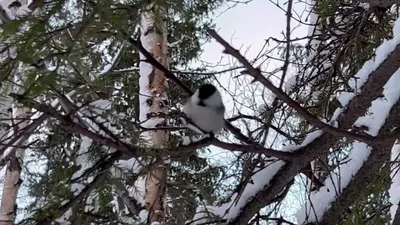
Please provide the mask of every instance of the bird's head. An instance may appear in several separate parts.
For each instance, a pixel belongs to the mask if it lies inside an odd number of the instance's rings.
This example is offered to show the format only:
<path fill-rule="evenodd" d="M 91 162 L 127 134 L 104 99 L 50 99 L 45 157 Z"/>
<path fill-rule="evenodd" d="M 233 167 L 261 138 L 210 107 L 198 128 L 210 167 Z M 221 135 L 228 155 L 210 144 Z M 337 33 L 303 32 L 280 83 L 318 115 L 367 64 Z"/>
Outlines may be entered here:
<path fill-rule="evenodd" d="M 196 97 L 205 104 L 209 106 L 218 107 L 222 105 L 222 99 L 220 93 L 213 84 L 204 84 L 200 86 L 196 93 L 197 96 Z"/>

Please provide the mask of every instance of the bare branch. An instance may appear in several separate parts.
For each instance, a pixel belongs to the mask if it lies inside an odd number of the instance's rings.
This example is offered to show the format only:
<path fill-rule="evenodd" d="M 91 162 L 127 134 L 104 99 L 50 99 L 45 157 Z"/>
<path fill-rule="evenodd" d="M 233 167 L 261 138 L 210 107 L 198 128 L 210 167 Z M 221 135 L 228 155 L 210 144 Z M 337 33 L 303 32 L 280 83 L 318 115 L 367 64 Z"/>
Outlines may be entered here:
<path fill-rule="evenodd" d="M 330 125 L 323 122 L 315 116 L 310 113 L 305 109 L 298 103 L 292 99 L 284 92 L 280 89 L 274 86 L 268 79 L 263 76 L 259 70 L 253 67 L 245 57 L 241 55 L 239 51 L 235 49 L 212 29 L 207 28 L 207 32 L 218 42 L 225 48 L 225 53 L 229 54 L 236 58 L 240 63 L 242 63 L 252 77 L 257 81 L 258 81 L 273 92 L 276 96 L 298 112 L 304 118 L 313 125 L 325 131 L 336 135 L 341 137 L 345 137 L 352 140 L 357 140 L 366 143 L 374 143 L 375 138 L 369 135 L 363 134 L 361 135 L 334 127 Z"/>
<path fill-rule="evenodd" d="M 291 28 L 290 24 L 292 16 L 292 10 L 293 0 L 288 0 L 288 3 L 286 15 L 287 19 L 286 34 L 286 49 L 285 60 L 284 64 L 282 68 L 283 72 L 280 83 L 279 88 L 282 89 L 283 85 L 284 84 L 286 75 L 287 75 L 288 69 L 290 62 L 290 46 L 291 40 L 290 38 Z"/>

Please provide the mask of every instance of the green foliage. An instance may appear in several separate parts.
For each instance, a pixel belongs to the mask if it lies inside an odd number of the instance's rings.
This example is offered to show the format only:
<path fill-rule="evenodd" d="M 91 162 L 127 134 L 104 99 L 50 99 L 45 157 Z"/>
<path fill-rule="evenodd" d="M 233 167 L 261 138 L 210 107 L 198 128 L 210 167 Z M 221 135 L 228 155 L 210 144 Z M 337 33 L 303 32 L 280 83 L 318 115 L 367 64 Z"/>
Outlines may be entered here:
<path fill-rule="evenodd" d="M 1 62 L 0 73 L 5 79 L 12 76 L 18 61 L 28 64 L 39 64 L 38 68 L 30 70 L 25 76 L 24 84 L 25 90 L 24 97 L 47 105 L 54 105 L 55 93 L 74 93 L 70 97 L 78 109 L 86 109 L 85 122 L 90 121 L 90 126 L 104 126 L 108 129 L 114 130 L 119 140 L 125 141 L 136 147 L 141 146 L 138 136 L 139 99 L 138 68 L 140 62 L 138 50 L 126 41 L 119 32 L 123 30 L 130 32 L 134 38 L 138 38 L 140 14 L 148 2 L 135 0 L 119 2 L 106 0 L 92 1 L 69 0 L 43 3 L 34 13 L 23 19 L 12 21 L 3 25 L 2 40 L 17 48 L 17 56 L 15 60 L 5 60 Z M 35 135 L 36 141 L 34 146 L 42 151 L 35 151 L 30 157 L 30 161 L 40 160 L 45 165 L 38 171 L 30 171 L 25 184 L 29 185 L 29 196 L 34 199 L 27 208 L 31 216 L 24 224 L 44 224 L 62 216 L 68 209 L 63 207 L 70 202 L 74 202 L 72 209 L 74 224 L 89 224 L 93 223 L 112 224 L 121 219 L 122 212 L 115 212 L 114 198 L 118 198 L 115 189 L 115 182 L 121 181 L 131 187 L 143 171 L 129 172 L 117 169 L 115 166 L 105 172 L 99 172 L 106 164 L 111 151 L 95 141 L 88 146 L 83 142 L 83 136 L 71 132 L 64 122 L 51 119 Z M 208 40 L 203 25 L 213 26 L 207 16 L 221 4 L 223 0 L 191 1 L 161 1 L 156 1 L 156 7 L 166 6 L 166 18 L 168 26 L 168 41 L 171 45 L 169 51 L 171 70 L 184 68 L 188 70 L 187 64 L 199 56 L 201 43 Z M 195 209 L 200 203 L 200 197 L 208 202 L 213 202 L 221 168 L 210 167 L 207 160 L 196 155 L 175 157 L 172 161 L 170 182 L 177 184 L 169 189 L 168 197 L 172 199 L 169 219 L 170 223 L 182 224 L 193 215 Z M 90 180 L 106 172 L 106 177 L 90 191 L 76 201 L 77 194 L 70 189 L 75 184 L 87 185 Z M 203 83 L 210 81 L 209 77 L 178 73 L 178 77 L 193 90 Z M 177 87 L 171 83 L 168 93 L 172 106 L 176 106 L 188 97 Z M 100 99 L 106 99 L 112 102 L 109 110 L 84 108 Z M 56 105 L 59 115 L 66 115 L 66 109 Z M 118 180 L 109 173 L 114 170 L 122 176 Z M 178 139 L 171 135 L 174 142 L 170 144 L 173 149 L 178 143 Z M 181 182 L 190 182 L 190 188 Z M 92 206 L 96 209 L 88 210 L 86 206 Z M 74 177 L 78 171 L 81 177 Z M 42 62 L 46 67 L 39 67 Z M 206 71 L 202 68 L 196 71 Z M 89 126 L 88 130 L 94 129 Z"/>
<path fill-rule="evenodd" d="M 216 198 L 214 191 L 216 188 L 217 180 L 221 171 L 223 168 L 214 167 L 210 166 L 206 159 L 200 157 L 194 154 L 183 156 L 170 159 L 172 160 L 170 172 L 171 173 L 170 178 L 171 187 L 169 190 L 169 211 L 172 215 L 176 215 L 168 219 L 168 224 L 175 224 L 177 225 L 186 223 L 184 222 L 194 217 L 196 207 L 204 201 L 209 204 L 213 202 Z"/>
<path fill-rule="evenodd" d="M 57 79 L 57 73 L 50 71 L 43 72 L 42 74 L 37 74 L 36 71 L 32 71 L 32 72 L 26 75 L 27 77 L 25 84 L 26 87 L 25 96 L 30 97 L 36 97 L 43 93 L 43 92 L 51 89 L 56 85 Z"/>
<path fill-rule="evenodd" d="M 377 177 L 376 182 L 369 183 L 368 187 L 360 189 L 361 193 L 360 197 L 355 201 L 355 204 L 351 207 L 349 216 L 343 225 L 384 225 L 390 223 L 390 217 L 388 213 L 390 205 L 388 192 L 387 191 L 389 187 L 390 183 L 390 171 L 387 166 L 381 169 L 380 177 Z"/>

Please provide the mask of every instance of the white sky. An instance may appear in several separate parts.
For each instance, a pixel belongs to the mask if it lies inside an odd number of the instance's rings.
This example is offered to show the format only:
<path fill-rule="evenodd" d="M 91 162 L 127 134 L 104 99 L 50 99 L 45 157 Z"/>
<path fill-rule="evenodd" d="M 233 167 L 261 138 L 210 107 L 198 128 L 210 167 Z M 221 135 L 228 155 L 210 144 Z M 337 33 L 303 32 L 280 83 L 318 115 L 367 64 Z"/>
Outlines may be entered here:
<path fill-rule="evenodd" d="M 286 17 L 284 12 L 268 0 L 254 0 L 247 4 L 240 4 L 217 17 L 214 21 L 216 24 L 216 29 L 218 33 L 236 48 L 240 48 L 243 44 L 244 48 L 250 47 L 250 50 L 245 54 L 250 58 L 255 57 L 264 44 L 266 39 L 270 37 L 282 38 L 284 36 L 280 33 L 286 29 Z M 204 53 L 200 59 L 211 62 L 215 62 L 219 60 L 223 49 L 219 44 L 214 41 L 203 46 Z M 295 30 L 291 37 L 301 36 L 305 36 L 307 32 L 306 26 Z M 298 4 L 294 3 L 293 9 L 300 13 L 304 10 L 304 4 Z M 298 23 L 292 20 L 292 27 Z M 282 7 L 286 9 L 286 5 Z"/>

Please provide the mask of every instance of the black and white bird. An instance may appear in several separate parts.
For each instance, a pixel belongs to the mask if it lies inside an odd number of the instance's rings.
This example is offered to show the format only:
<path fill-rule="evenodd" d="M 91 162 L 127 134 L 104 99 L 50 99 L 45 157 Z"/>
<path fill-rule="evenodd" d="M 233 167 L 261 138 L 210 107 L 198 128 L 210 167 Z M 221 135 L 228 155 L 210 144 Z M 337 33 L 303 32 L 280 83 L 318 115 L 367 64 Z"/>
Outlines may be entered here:
<path fill-rule="evenodd" d="M 225 123 L 224 119 L 225 107 L 223 103 L 221 95 L 214 85 L 210 84 L 203 84 L 188 100 L 184 106 L 182 110 L 191 121 L 193 123 L 199 128 L 203 131 L 209 134 L 214 135 L 218 134 L 223 128 Z"/>

